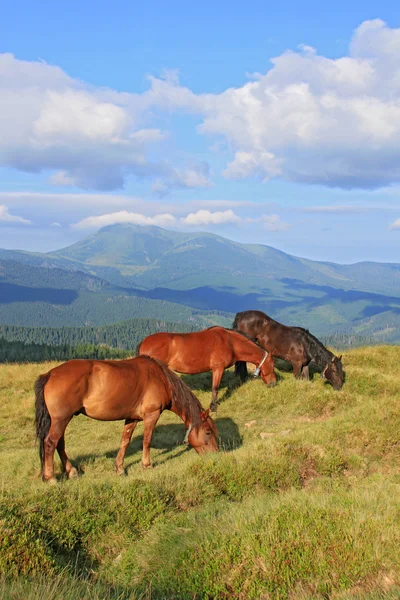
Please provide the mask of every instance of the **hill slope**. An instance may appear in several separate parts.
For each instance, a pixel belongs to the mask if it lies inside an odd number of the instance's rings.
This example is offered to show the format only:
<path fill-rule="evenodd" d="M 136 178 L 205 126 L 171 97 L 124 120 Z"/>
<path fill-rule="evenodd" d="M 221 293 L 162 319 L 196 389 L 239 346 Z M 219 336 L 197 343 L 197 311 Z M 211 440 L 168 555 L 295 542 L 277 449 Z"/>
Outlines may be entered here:
<path fill-rule="evenodd" d="M 268 246 L 237 243 L 210 233 L 183 233 L 167 231 L 160 228 L 129 225 L 114 225 L 105 228 L 69 247 L 45 255 L 14 251 L 0 251 L 0 322 L 27 325 L 83 325 L 87 323 L 99 325 L 127 318 L 164 318 L 175 322 L 199 309 L 205 313 L 221 311 L 226 325 L 238 310 L 258 309 L 285 323 L 305 326 L 318 335 L 349 332 L 376 336 L 381 341 L 400 341 L 400 264 L 362 263 L 351 265 L 317 262 L 291 256 Z M 101 295 L 97 298 L 92 296 L 93 315 L 82 307 L 89 302 L 81 297 L 89 290 Z M 117 315 L 112 320 L 109 297 L 119 306 Z M 73 290 L 73 295 L 54 291 L 59 288 Z M 34 293 L 26 287 L 46 288 Z M 41 320 L 46 311 L 46 293 L 48 313 L 45 322 Z M 177 305 L 184 305 L 181 316 Z M 27 266 L 18 270 L 20 263 Z M 206 323 L 215 321 L 213 316 Z"/>
<path fill-rule="evenodd" d="M 156 429 L 152 444 L 153 471 L 141 470 L 142 425 L 138 424 L 126 460 L 127 478 L 116 478 L 113 468 L 123 423 L 99 423 L 81 416 L 73 419 L 66 432 L 67 452 L 84 473 L 79 479 L 48 488 L 38 478 L 38 453 L 33 434 L 33 380 L 50 365 L 3 366 L 0 372 L 0 449 L 0 483 L 3 491 L 0 500 L 0 574 L 7 575 L 0 588 L 5 597 L 72 599 L 83 597 L 127 600 L 142 597 L 152 600 L 194 598 L 300 600 L 373 600 L 400 597 L 400 530 L 398 414 L 400 349 L 392 347 L 363 348 L 343 354 L 347 378 L 342 391 L 336 393 L 318 377 L 313 383 L 296 380 L 284 372 L 277 387 L 269 389 L 258 379 L 236 388 L 233 373 L 224 373 L 222 399 L 216 419 L 224 451 L 205 459 L 181 447 L 184 431 L 182 422 L 166 410 Z M 206 407 L 211 395 L 209 375 L 186 377 Z"/>
<path fill-rule="evenodd" d="M 100 267 L 114 268 L 134 284 L 147 289 L 167 284 L 175 289 L 186 289 L 200 285 L 215 284 L 215 273 L 224 278 L 225 273 L 231 278 L 240 275 L 240 281 L 235 281 L 234 287 L 244 292 L 254 289 L 253 278 L 274 279 L 278 281 L 289 278 L 311 284 L 322 286 L 326 285 L 343 289 L 355 289 L 384 294 L 393 294 L 400 297 L 400 264 L 366 262 L 349 265 L 313 261 L 294 257 L 271 247 L 257 244 L 241 244 L 211 233 L 182 233 L 163 230 L 159 227 L 116 224 L 106 227 L 73 245 L 49 254 L 49 258 L 67 259 L 93 267 L 95 271 Z M 263 281 L 258 281 L 258 289 L 262 289 Z M 225 285 L 222 279 L 220 286 Z"/>

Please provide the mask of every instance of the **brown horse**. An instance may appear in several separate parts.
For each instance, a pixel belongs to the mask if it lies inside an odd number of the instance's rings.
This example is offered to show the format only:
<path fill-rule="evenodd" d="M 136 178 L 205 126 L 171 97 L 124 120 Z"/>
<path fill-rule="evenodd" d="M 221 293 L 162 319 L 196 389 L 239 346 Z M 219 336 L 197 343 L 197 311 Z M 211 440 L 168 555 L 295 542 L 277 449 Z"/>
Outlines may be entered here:
<path fill-rule="evenodd" d="M 292 364 L 295 377 L 303 377 L 309 379 L 309 363 L 312 361 L 323 369 L 322 376 L 328 380 L 335 390 L 340 390 L 344 382 L 344 373 L 342 368 L 341 357 L 337 357 L 324 346 L 318 339 L 303 328 L 286 326 L 274 320 L 261 311 L 249 310 L 236 314 L 232 327 L 237 330 L 255 338 L 262 348 L 273 353 L 273 356 L 286 360 Z M 243 382 L 247 375 L 246 365 L 242 363 L 237 363 L 236 370 L 240 375 Z"/>
<path fill-rule="evenodd" d="M 169 409 L 183 420 L 188 430 L 187 436 L 190 444 L 199 454 L 218 450 L 216 428 L 209 414 L 209 410 L 203 411 L 200 402 L 178 376 L 156 360 L 144 356 L 127 360 L 115 361 L 71 360 L 39 376 L 35 384 L 36 404 L 36 431 L 40 446 L 40 454 L 43 480 L 55 482 L 53 458 L 56 447 L 68 479 L 76 477 L 77 471 L 70 462 L 65 451 L 64 431 L 74 415 L 83 414 L 97 420 L 108 421 L 125 420 L 120 449 L 116 458 L 115 467 L 118 474 L 124 474 L 123 461 L 137 422 L 144 421 L 143 454 L 142 463 L 145 468 L 151 467 L 150 456 L 150 444 L 154 428 L 163 410 Z"/>
<path fill-rule="evenodd" d="M 256 375 L 260 374 L 264 382 L 269 385 L 276 384 L 276 378 L 272 355 L 264 351 L 246 336 L 234 331 L 216 326 L 202 331 L 191 333 L 155 333 L 145 338 L 137 347 L 137 354 L 147 355 L 165 362 L 171 369 L 186 374 L 196 374 L 212 370 L 212 399 L 210 407 L 212 411 L 216 410 L 218 389 L 225 369 L 230 367 L 238 360 L 254 363 L 257 367 Z"/>

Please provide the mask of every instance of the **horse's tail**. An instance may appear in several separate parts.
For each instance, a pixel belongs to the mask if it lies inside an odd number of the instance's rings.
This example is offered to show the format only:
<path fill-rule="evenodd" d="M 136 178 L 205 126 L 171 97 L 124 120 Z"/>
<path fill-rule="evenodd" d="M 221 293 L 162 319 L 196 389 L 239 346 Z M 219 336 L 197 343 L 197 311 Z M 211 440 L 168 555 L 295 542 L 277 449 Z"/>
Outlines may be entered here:
<path fill-rule="evenodd" d="M 248 375 L 247 367 L 246 362 L 242 361 L 237 361 L 235 364 L 235 375 L 239 375 L 240 379 L 242 383 L 247 379 Z"/>
<path fill-rule="evenodd" d="M 238 325 L 239 317 L 240 313 L 237 313 L 235 316 L 234 320 L 232 324 L 232 329 L 236 329 L 236 330 L 238 329 Z"/>
<path fill-rule="evenodd" d="M 47 382 L 50 377 L 51 372 L 40 375 L 37 379 L 34 386 L 35 394 L 35 416 L 36 436 L 39 441 L 39 453 L 42 471 L 44 466 L 44 441 L 49 431 L 51 423 L 51 419 L 45 402 L 44 393 L 44 389 Z"/>

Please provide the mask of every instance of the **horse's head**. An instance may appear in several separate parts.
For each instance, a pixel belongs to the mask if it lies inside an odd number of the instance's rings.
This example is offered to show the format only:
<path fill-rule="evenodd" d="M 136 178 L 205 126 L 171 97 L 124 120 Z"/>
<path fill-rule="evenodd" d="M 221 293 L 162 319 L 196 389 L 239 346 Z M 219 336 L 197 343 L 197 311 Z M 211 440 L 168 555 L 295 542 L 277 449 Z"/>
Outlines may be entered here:
<path fill-rule="evenodd" d="M 214 452 L 218 451 L 218 443 L 217 439 L 218 433 L 215 423 L 209 415 L 210 409 L 201 412 L 201 425 L 198 427 L 193 427 L 190 432 L 188 439 L 190 445 L 194 448 L 197 453 L 202 454 L 208 452 Z"/>
<path fill-rule="evenodd" d="M 335 390 L 339 390 L 342 388 L 344 381 L 344 373 L 341 360 L 342 356 L 338 357 L 334 356 L 330 362 L 326 366 L 323 372 L 323 376 L 329 381 Z"/>
<path fill-rule="evenodd" d="M 274 369 L 274 365 L 273 356 L 270 351 L 261 366 L 260 373 L 262 379 L 267 385 L 271 387 L 276 385 L 277 379 Z"/>

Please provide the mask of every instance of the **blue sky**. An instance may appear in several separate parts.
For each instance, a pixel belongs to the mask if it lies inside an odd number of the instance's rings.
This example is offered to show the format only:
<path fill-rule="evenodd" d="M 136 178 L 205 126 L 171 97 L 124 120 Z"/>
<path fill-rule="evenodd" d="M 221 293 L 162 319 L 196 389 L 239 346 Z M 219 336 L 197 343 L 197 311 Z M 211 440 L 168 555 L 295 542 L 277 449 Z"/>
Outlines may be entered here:
<path fill-rule="evenodd" d="M 44 251 L 68 245 L 110 222 L 148 223 L 179 230 L 209 230 L 239 241 L 264 243 L 301 257 L 349 263 L 364 260 L 400 262 L 400 12 L 395 2 L 338 2 L 322 7 L 320 2 L 284 2 L 277 4 L 251 0 L 245 3 L 203 2 L 193 6 L 186 2 L 132 2 L 7 3 L 0 25 L 0 247 Z"/>

